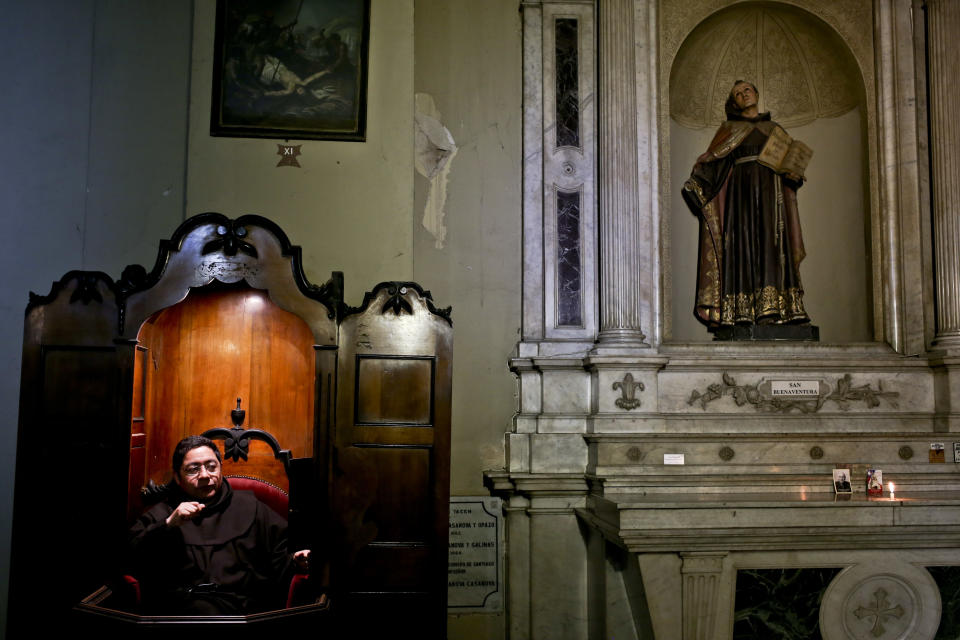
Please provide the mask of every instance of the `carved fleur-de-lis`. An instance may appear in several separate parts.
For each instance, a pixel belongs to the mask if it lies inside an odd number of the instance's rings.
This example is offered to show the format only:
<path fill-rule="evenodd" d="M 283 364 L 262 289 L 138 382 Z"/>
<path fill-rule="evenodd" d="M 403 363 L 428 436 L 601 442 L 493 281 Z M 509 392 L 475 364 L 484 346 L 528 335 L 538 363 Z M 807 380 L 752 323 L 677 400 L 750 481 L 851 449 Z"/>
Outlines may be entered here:
<path fill-rule="evenodd" d="M 616 399 L 615 403 L 617 407 L 627 410 L 631 410 L 641 406 L 640 400 L 635 397 L 637 390 L 643 391 L 645 388 L 643 382 L 635 382 L 632 374 L 627 372 L 622 381 L 613 382 L 612 389 L 621 391 L 621 397 Z"/>
<path fill-rule="evenodd" d="M 255 247 L 243 239 L 247 234 L 247 229 L 233 220 L 217 225 L 216 232 L 217 237 L 205 244 L 202 251 L 203 255 L 220 251 L 227 256 L 235 256 L 239 251 L 257 259 L 258 253 Z"/>

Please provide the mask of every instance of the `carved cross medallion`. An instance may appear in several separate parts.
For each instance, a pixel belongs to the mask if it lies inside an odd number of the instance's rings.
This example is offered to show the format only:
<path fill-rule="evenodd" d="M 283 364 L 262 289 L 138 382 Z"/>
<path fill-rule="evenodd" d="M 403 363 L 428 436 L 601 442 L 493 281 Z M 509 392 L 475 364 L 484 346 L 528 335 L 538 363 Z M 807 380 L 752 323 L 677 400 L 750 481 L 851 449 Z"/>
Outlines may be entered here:
<path fill-rule="evenodd" d="M 875 605 L 868 607 L 859 606 L 853 613 L 856 617 L 861 620 L 865 618 L 874 617 L 874 623 L 870 633 L 874 636 L 878 638 L 884 635 L 887 629 L 883 626 L 883 622 L 891 618 L 900 618 L 904 615 L 905 611 L 902 606 L 898 605 L 891 607 L 887 599 L 888 594 L 884 589 L 880 588 L 873 593 L 875 600 Z"/>

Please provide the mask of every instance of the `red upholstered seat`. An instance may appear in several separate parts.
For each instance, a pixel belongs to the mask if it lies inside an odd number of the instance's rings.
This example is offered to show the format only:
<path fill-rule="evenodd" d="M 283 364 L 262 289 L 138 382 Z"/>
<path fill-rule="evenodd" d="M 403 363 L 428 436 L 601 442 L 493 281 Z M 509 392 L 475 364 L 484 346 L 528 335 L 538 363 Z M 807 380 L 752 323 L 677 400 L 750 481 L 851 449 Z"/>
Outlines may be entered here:
<path fill-rule="evenodd" d="M 233 490 L 241 490 L 252 491 L 260 501 L 264 503 L 285 519 L 289 518 L 288 513 L 289 496 L 284 490 L 275 485 L 260 479 L 246 476 L 225 476 Z"/>

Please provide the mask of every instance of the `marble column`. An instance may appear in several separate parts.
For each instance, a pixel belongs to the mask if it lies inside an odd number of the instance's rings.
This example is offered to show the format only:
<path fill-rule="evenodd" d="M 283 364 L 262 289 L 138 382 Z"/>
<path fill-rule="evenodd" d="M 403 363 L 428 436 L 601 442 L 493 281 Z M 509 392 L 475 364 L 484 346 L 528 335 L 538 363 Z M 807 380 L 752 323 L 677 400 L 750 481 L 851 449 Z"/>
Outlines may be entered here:
<path fill-rule="evenodd" d="M 955 194 L 960 181 L 960 128 L 956 116 L 956 105 L 960 103 L 960 85 L 956 81 L 956 69 L 960 67 L 960 48 L 956 39 L 960 29 L 960 3 L 955 0 L 925 0 L 928 33 L 929 103 L 932 189 L 933 197 L 933 235 L 934 239 L 937 331 L 935 343 L 939 348 L 960 349 L 960 202 Z"/>
<path fill-rule="evenodd" d="M 599 158 L 600 312 L 600 345 L 630 347 L 647 346 L 641 329 L 639 195 L 637 149 L 637 112 L 633 0 L 599 0 L 598 5 L 599 74 L 598 82 L 599 122 L 598 154 Z"/>

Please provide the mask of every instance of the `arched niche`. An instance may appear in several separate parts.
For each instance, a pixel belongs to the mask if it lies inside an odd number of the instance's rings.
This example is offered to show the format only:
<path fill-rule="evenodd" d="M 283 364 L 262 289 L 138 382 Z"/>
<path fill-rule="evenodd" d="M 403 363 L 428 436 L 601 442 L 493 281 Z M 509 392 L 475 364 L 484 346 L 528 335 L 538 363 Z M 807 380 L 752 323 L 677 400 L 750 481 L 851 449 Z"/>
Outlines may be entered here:
<path fill-rule="evenodd" d="M 238 398 L 245 413 L 243 426 L 267 430 L 295 458 L 311 458 L 315 445 L 314 423 L 316 362 L 313 334 L 305 320 L 279 307 L 264 290 L 254 289 L 242 281 L 229 285 L 217 282 L 192 290 L 183 301 L 153 314 L 140 328 L 137 338 L 131 422 L 130 517 L 134 516 L 143 508 L 137 498 L 142 487 L 150 481 L 160 484 L 171 476 L 169 464 L 174 447 L 181 438 L 217 427 L 232 427 L 231 412 Z M 289 491 L 289 479 L 268 445 L 259 441 L 251 441 L 248 461 L 224 460 L 224 474 L 255 476 Z"/>
<path fill-rule="evenodd" d="M 672 342 L 711 341 L 711 336 L 692 314 L 696 276 L 697 222 L 678 194 L 696 158 L 705 151 L 723 117 L 723 100 L 735 80 L 744 79 L 754 82 L 760 91 L 760 107 L 815 151 L 804 186 L 797 195 L 807 255 L 801 266 L 807 308 L 825 343 L 871 342 L 876 336 L 875 273 L 873 268 L 874 202 L 870 187 L 870 114 L 867 86 L 872 80 L 862 70 L 863 44 L 852 47 L 831 24 L 811 11 L 786 3 L 752 2 L 733 4 L 704 16 L 685 31 L 668 66 L 665 112 L 669 133 L 662 158 L 668 192 L 664 194 L 665 214 L 665 333 Z"/>

